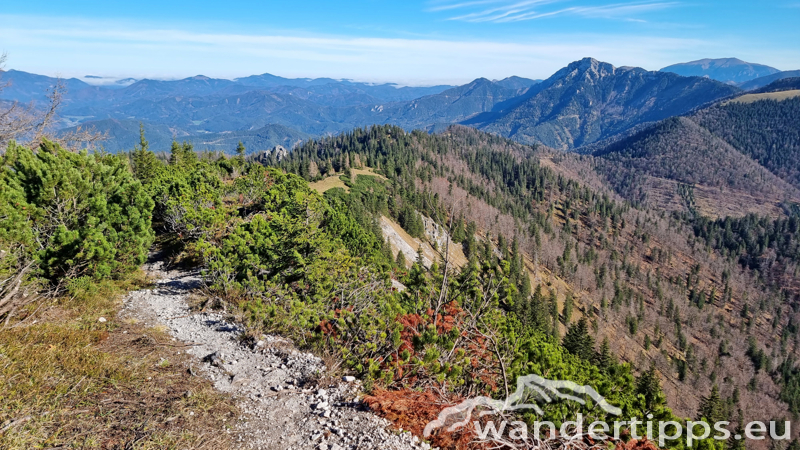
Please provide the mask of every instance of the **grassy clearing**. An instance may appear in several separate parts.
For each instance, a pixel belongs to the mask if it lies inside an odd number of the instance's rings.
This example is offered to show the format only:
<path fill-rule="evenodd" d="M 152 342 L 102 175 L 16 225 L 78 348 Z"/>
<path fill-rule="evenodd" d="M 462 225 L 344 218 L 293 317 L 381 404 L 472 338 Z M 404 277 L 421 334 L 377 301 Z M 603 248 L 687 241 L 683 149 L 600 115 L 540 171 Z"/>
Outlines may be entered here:
<path fill-rule="evenodd" d="M 730 103 L 752 103 L 761 100 L 775 100 L 780 101 L 800 96 L 800 90 L 790 90 L 786 91 L 752 94 L 746 94 L 724 103 L 723 105 Z"/>
<path fill-rule="evenodd" d="M 339 175 L 334 175 L 321 180 L 314 183 L 309 184 L 310 188 L 322 194 L 323 193 L 333 188 L 341 188 L 345 190 L 345 192 L 349 192 L 349 189 L 341 179 Z"/>
<path fill-rule="evenodd" d="M 354 178 L 359 175 L 373 176 L 385 181 L 388 179 L 384 176 L 375 172 L 373 168 L 367 167 L 363 169 L 351 169 Z"/>
<path fill-rule="evenodd" d="M 309 184 L 312 189 L 320 193 L 323 193 L 333 188 L 341 188 L 348 192 L 351 190 L 340 177 L 344 175 L 337 174 Z M 368 167 L 363 169 L 351 169 L 352 178 L 362 175 L 375 177 L 385 181 L 388 179 L 382 175 L 377 173 L 371 168 Z"/>
<path fill-rule="evenodd" d="M 186 448 L 227 448 L 229 437 L 224 431 L 226 424 L 232 424 L 237 412 L 230 404 L 229 399 L 215 392 L 209 381 L 190 375 L 184 347 L 158 331 L 118 322 L 114 319 L 123 291 L 145 284 L 144 278 L 140 276 L 125 282 L 93 285 L 69 299 L 53 302 L 36 316 L 20 317 L 18 322 L 0 333 L 0 449 L 54 448 L 145 449 Z M 108 321 L 100 323 L 98 317 L 105 317 Z"/>

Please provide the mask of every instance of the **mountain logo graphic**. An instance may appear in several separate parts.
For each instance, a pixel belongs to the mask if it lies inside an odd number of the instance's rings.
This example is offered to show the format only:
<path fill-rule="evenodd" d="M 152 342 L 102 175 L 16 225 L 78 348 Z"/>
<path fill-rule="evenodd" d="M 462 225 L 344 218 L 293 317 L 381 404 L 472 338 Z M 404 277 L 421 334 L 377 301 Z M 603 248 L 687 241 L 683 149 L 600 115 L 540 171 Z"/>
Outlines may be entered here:
<path fill-rule="evenodd" d="M 586 396 L 607 413 L 618 416 L 622 413 L 621 409 L 610 404 L 593 387 L 586 385 L 580 385 L 572 381 L 558 380 L 549 380 L 534 374 L 518 378 L 516 391 L 504 400 L 496 400 L 488 397 L 482 396 L 466 400 L 459 404 L 443 409 L 435 420 L 428 423 L 424 430 L 424 437 L 429 437 L 434 430 L 449 425 L 446 431 L 454 431 L 459 428 L 468 425 L 475 409 L 479 407 L 486 409 L 479 412 L 480 416 L 496 414 L 508 411 L 531 409 L 543 416 L 543 411 L 536 401 L 550 403 L 557 399 L 571 400 L 586 405 Z"/>

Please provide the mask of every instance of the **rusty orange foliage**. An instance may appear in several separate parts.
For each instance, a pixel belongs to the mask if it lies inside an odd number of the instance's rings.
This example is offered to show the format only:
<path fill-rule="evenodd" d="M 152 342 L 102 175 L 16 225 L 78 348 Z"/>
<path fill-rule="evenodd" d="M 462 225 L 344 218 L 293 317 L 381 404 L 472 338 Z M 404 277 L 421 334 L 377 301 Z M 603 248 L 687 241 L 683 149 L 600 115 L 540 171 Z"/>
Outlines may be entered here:
<path fill-rule="evenodd" d="M 652 442 L 646 439 L 638 440 L 633 439 L 627 442 L 618 442 L 616 445 L 615 450 L 659 450 L 659 447 Z"/>
<path fill-rule="evenodd" d="M 406 389 L 392 391 L 376 390 L 372 395 L 365 398 L 364 403 L 370 407 L 374 412 L 392 422 L 399 428 L 410 431 L 417 436 L 422 436 L 425 426 L 431 421 L 436 419 L 440 411 L 446 407 L 456 404 L 463 400 L 455 397 L 444 399 L 430 391 L 420 392 Z M 431 445 L 443 449 L 468 449 L 478 448 L 471 444 L 475 437 L 471 429 L 464 429 L 453 432 L 448 432 L 444 430 L 437 430 L 430 439 Z"/>

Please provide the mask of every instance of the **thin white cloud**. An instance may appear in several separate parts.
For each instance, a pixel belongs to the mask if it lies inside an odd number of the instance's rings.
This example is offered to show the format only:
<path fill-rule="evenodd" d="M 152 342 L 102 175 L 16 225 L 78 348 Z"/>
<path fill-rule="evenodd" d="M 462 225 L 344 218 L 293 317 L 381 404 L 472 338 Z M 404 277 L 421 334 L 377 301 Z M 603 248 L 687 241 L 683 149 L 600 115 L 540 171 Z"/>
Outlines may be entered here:
<path fill-rule="evenodd" d="M 644 3 L 626 3 L 616 4 L 594 7 L 578 7 L 575 12 L 578 14 L 590 17 L 617 18 L 635 14 L 656 11 L 678 6 L 680 2 L 646 2 Z"/>
<path fill-rule="evenodd" d="M 319 77 L 346 78 L 364 81 L 390 81 L 408 84 L 461 83 L 478 77 L 503 78 L 513 75 L 544 79 L 571 61 L 590 56 L 618 65 L 635 65 L 655 70 L 678 61 L 702 58 L 706 55 L 729 53 L 730 49 L 747 47 L 688 38 L 669 38 L 645 35 L 577 34 L 542 35 L 517 38 L 515 42 L 488 40 L 410 39 L 332 35 L 314 35 L 277 31 L 248 34 L 222 31 L 214 32 L 193 31 L 202 27 L 184 29 L 133 22 L 0 15 L 0 42 L 9 55 L 9 68 L 50 75 L 83 76 L 87 74 L 117 77 L 177 78 L 201 74 L 214 77 L 231 78 L 267 72 L 287 77 Z M 797 60 L 797 54 L 779 54 L 768 61 L 760 47 L 761 61 L 779 67 L 782 60 Z"/>
<path fill-rule="evenodd" d="M 596 6 L 569 6 L 558 8 L 553 8 L 555 3 L 564 3 L 569 0 L 532 0 L 524 1 L 502 0 L 490 1 L 472 1 L 440 4 L 428 10 L 433 12 L 463 10 L 462 14 L 449 16 L 446 20 L 478 23 L 482 22 L 503 23 L 524 21 L 563 15 L 575 15 L 590 18 L 618 19 L 633 21 L 643 21 L 632 16 L 678 6 L 680 2 L 668 1 L 641 1 L 618 3 Z"/>
<path fill-rule="evenodd" d="M 500 20 L 509 16 L 530 11 L 532 7 L 550 3 L 554 3 L 561 0 L 525 0 L 507 3 L 503 1 L 501 6 L 497 6 L 466 14 L 449 18 L 448 20 L 460 20 L 472 22 L 501 21 Z M 461 3 L 458 9 L 463 9 L 465 4 Z"/>

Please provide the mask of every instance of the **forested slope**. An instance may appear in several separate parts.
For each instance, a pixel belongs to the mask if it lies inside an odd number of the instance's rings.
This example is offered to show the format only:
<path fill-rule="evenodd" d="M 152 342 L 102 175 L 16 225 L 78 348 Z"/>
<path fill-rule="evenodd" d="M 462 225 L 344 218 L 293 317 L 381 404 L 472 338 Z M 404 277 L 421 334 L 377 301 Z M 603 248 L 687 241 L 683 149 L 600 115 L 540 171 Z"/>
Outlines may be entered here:
<path fill-rule="evenodd" d="M 47 142 L 36 150 L 15 146 L 3 156 L 0 178 L 0 272 L 31 290 L 43 289 L 63 296 L 108 276 L 123 277 L 140 263 L 155 233 L 182 263 L 201 269 L 211 298 L 238 316 L 255 333 L 276 332 L 331 358 L 364 381 L 382 405 L 397 394 L 423 415 L 401 414 L 393 418 L 417 432 L 434 410 L 427 394 L 457 400 L 478 395 L 506 398 L 519 375 L 534 374 L 592 385 L 626 416 L 683 421 L 688 418 L 734 421 L 781 419 L 800 411 L 796 363 L 800 286 L 795 275 L 800 256 L 800 223 L 796 217 L 775 221 L 758 217 L 714 221 L 695 214 L 677 214 L 634 208 L 608 191 L 578 179 L 552 154 L 464 127 L 453 127 L 438 136 L 389 126 L 376 126 L 303 144 L 284 158 L 271 157 L 268 168 L 239 156 L 195 152 L 190 144 L 174 144 L 167 162 L 150 152 L 143 134 L 136 150 L 126 155 L 74 154 Z M 458 267 L 445 258 L 426 266 L 416 261 L 409 270 L 386 243 L 377 219 L 383 214 L 420 238 L 422 214 L 448 229 L 452 245 L 461 246 L 468 262 Z M 580 412 L 592 420 L 611 418 L 590 404 L 544 404 L 544 418 L 559 424 Z M 307 183 L 336 175 L 350 189 L 334 188 L 318 195 Z M 470 437 L 439 433 L 434 442 L 444 446 Z M 2 285 L 3 297 L 20 303 L 24 297 Z M 22 308 L 15 321 L 37 314 L 35 308 Z M 70 220 L 46 213 L 60 206 Z M 0 312 L 7 321 L 17 310 Z M 80 201 L 62 202 L 78 193 Z"/>
<path fill-rule="evenodd" d="M 621 196 L 637 204 L 680 211 L 695 207 L 704 215 L 715 217 L 738 216 L 751 212 L 767 215 L 782 214 L 781 203 L 800 199 L 800 191 L 775 175 L 726 141 L 687 117 L 676 117 L 661 122 L 629 137 L 613 143 L 594 153 L 596 169 Z M 693 197 L 689 199 L 683 185 L 691 186 Z"/>
<path fill-rule="evenodd" d="M 101 144 L 104 150 L 114 153 L 127 151 L 135 146 L 139 140 L 138 136 L 140 123 L 146 127 L 149 141 L 153 149 L 167 151 L 174 140 L 190 142 L 199 149 L 233 153 L 237 146 L 238 142 L 242 142 L 250 152 L 256 152 L 269 150 L 278 145 L 288 148 L 311 136 L 281 125 L 267 124 L 261 128 L 213 133 L 191 134 L 186 131 L 159 124 L 141 122 L 129 119 L 105 119 L 59 130 L 59 134 L 63 135 L 87 128 L 104 132 L 105 138 Z"/>
<path fill-rule="evenodd" d="M 702 110 L 692 116 L 693 120 L 744 154 L 755 160 L 782 179 L 800 189 L 800 98 L 795 97 L 780 101 L 764 100 L 746 104 L 734 102 Z"/>
<path fill-rule="evenodd" d="M 399 214 L 408 205 L 430 217 L 454 216 L 453 235 L 459 237 L 462 229 L 479 230 L 484 244 L 491 241 L 502 255 L 509 244 L 532 259 L 534 275 L 528 302 L 521 299 L 508 306 L 523 321 L 551 336 L 563 329 L 558 322 L 571 328 L 579 316 L 588 321 L 589 342 L 611 341 L 613 350 L 640 372 L 653 365 L 663 377 L 668 404 L 684 415 L 695 415 L 702 399 L 716 383 L 720 388 L 723 415 L 735 421 L 741 408 L 744 418 L 783 417 L 797 408 L 791 372 L 776 368 L 795 364 L 798 283 L 793 274 L 797 266 L 798 220 L 747 219 L 711 221 L 699 215 L 670 215 L 661 210 L 638 210 L 539 164 L 537 150 L 464 128 L 452 128 L 440 135 L 408 134 L 397 128 L 380 127 L 307 143 L 279 165 L 312 180 L 343 169 L 354 161 L 380 170 L 389 178 L 389 195 L 375 204 L 375 210 Z M 536 283 L 536 267 L 546 268 L 568 282 L 569 291 L 548 293 L 550 286 Z M 573 354 L 592 362 L 596 346 L 570 347 Z M 466 255 L 476 254 L 469 233 L 463 243 Z M 542 306 L 538 297 L 552 295 L 557 307 Z M 373 204 L 374 198 L 364 193 L 361 204 Z"/>
<path fill-rule="evenodd" d="M 749 213 L 778 217 L 800 199 L 798 173 L 800 131 L 800 98 L 789 98 L 784 100 L 761 100 L 744 103 L 732 100 L 699 110 L 687 116 L 670 118 L 599 145 L 589 146 L 595 158 L 589 163 L 623 198 L 646 207 L 682 211 L 696 209 L 702 215 L 714 217 L 740 217 Z"/>

